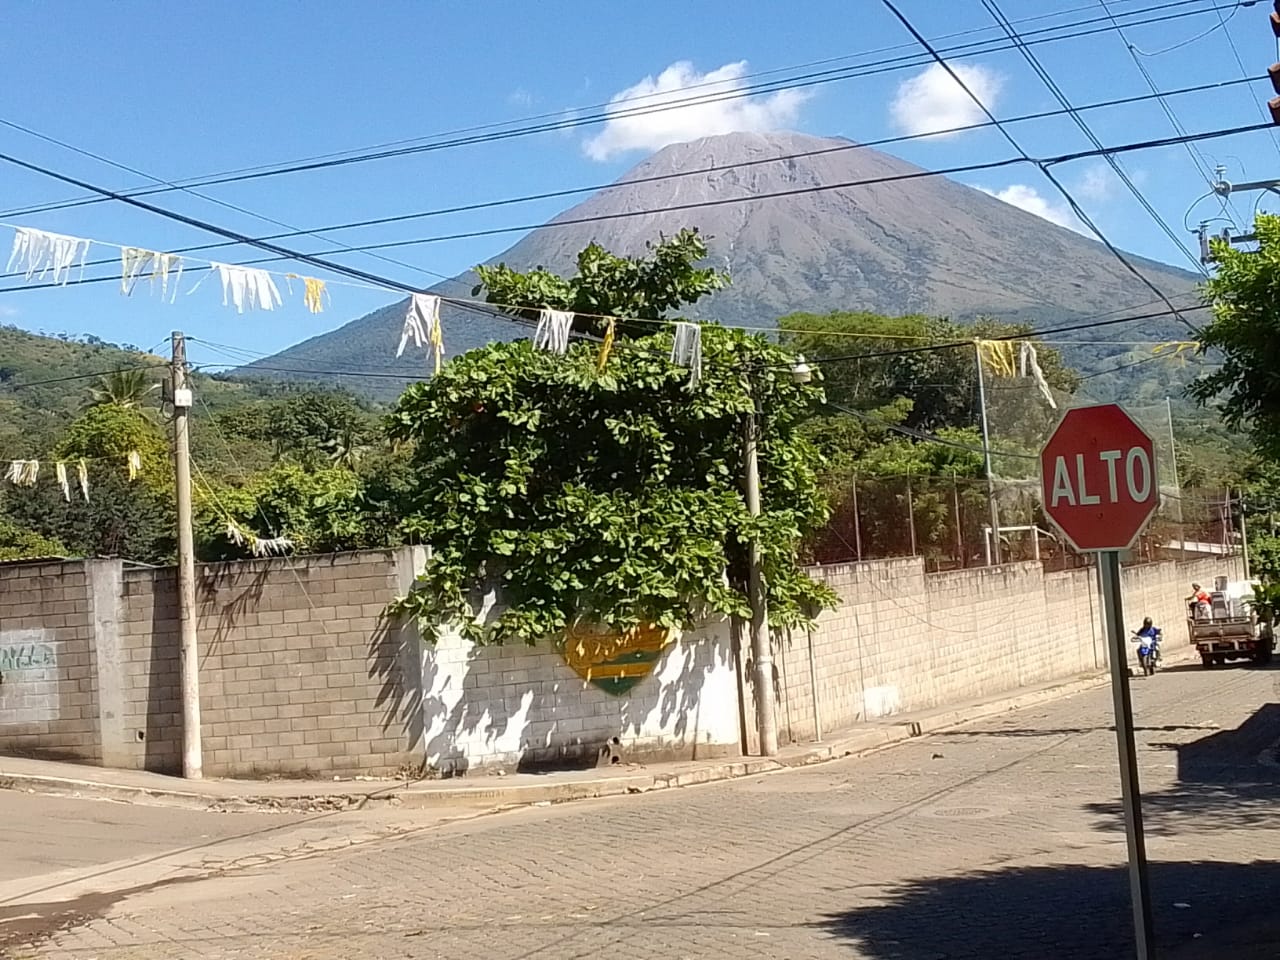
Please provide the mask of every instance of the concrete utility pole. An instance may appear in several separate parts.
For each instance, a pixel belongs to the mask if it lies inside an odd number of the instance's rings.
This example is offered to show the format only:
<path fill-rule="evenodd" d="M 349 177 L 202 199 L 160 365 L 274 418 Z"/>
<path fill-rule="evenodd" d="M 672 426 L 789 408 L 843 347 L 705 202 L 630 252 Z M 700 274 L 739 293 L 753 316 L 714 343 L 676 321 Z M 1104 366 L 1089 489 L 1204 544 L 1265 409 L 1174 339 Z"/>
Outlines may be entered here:
<path fill-rule="evenodd" d="M 975 357 L 981 419 L 981 427 L 988 500 L 991 518 L 991 560 L 998 566 L 1002 561 L 1000 539 L 1000 524 L 998 504 L 995 489 L 989 434 L 985 388 L 985 382 L 981 346 L 981 341 L 975 339 Z"/>
<path fill-rule="evenodd" d="M 774 756 L 779 752 L 773 694 L 773 663 L 768 626 L 767 600 L 762 567 L 762 556 L 758 540 L 753 539 L 749 546 L 749 569 L 748 590 L 751 613 L 750 634 L 757 722 L 761 756 Z M 759 516 L 761 509 L 757 448 L 758 430 L 754 395 L 748 378 L 748 391 L 752 393 L 752 406 L 744 416 L 743 435 L 744 487 L 748 513 L 753 517 Z"/>
<path fill-rule="evenodd" d="M 201 719 L 199 691 L 199 669 L 195 593 L 194 551 L 189 443 L 189 411 L 192 404 L 192 394 L 187 378 L 185 339 L 182 332 L 174 331 L 171 338 L 172 350 L 171 374 L 177 525 L 178 555 L 178 593 L 180 628 L 180 658 L 183 716 L 183 776 L 188 779 L 202 779 Z"/>
<path fill-rule="evenodd" d="M 1247 536 L 1246 505 L 1243 488 L 1241 489 L 1239 501 L 1240 513 L 1240 532 L 1242 551 L 1243 572 L 1245 581 L 1251 580 L 1251 569 L 1249 547 Z"/>
<path fill-rule="evenodd" d="M 1177 519 L 1179 530 L 1180 559 L 1186 560 L 1185 517 L 1183 507 L 1182 492 L 1180 484 L 1177 462 L 1177 445 L 1172 416 L 1171 398 L 1166 397 L 1166 407 L 1169 437 L 1171 450 L 1170 457 L 1171 470 L 1176 491 L 1177 498 Z"/>

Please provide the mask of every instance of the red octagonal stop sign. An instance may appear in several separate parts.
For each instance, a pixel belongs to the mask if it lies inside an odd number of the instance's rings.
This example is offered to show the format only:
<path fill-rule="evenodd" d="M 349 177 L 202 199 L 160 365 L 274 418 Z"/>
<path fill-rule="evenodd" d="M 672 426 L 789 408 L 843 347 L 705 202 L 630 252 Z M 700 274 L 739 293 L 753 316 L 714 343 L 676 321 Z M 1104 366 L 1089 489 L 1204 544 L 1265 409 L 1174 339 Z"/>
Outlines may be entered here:
<path fill-rule="evenodd" d="M 1108 404 L 1068 410 L 1041 452 L 1042 491 L 1045 513 L 1078 551 L 1126 550 L 1132 546 L 1158 506 L 1159 492 L 1153 440 L 1116 404 Z"/>

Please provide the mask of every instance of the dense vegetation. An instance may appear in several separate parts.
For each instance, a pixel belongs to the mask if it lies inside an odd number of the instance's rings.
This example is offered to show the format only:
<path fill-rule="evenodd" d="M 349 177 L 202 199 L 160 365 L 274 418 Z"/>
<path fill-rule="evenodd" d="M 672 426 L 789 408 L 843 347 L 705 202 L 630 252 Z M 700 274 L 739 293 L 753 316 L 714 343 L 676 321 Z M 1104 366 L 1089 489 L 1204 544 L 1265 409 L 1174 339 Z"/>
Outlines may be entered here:
<path fill-rule="evenodd" d="M 950 550 L 947 518 L 963 514 L 976 531 L 985 507 L 973 339 L 1030 341 L 1048 389 L 1061 399 L 1079 391 L 1101 400 L 1098 371 L 1077 372 L 1057 345 L 1034 340 L 1028 327 L 993 320 L 961 325 L 940 318 L 841 312 L 784 316 L 778 340 L 703 326 L 701 383 L 670 361 L 670 320 L 727 279 L 697 266 L 706 250 L 695 231 L 655 243 L 643 257 L 622 259 L 594 246 L 582 252 L 575 276 L 482 267 L 478 274 L 489 301 L 528 320 L 544 305 L 571 310 L 590 342 L 574 343 L 563 357 L 533 349 L 528 341 L 494 343 L 453 359 L 439 377 L 412 386 L 391 406 L 328 386 L 196 374 L 192 430 L 198 555 L 207 561 L 251 556 L 264 539 L 281 538 L 293 552 L 322 552 L 419 542 L 431 545 L 436 561 L 403 605 L 426 622 L 467 614 L 476 586 L 499 577 L 513 605 L 504 619 L 475 640 L 544 637 L 583 617 L 616 624 L 688 622 L 705 610 L 743 612 L 744 545 L 750 532 L 763 542 L 774 622 L 794 622 L 831 599 L 800 568 L 831 536 L 826 516 L 848 517 L 852 482 L 862 479 L 861 533 L 870 549 L 901 535 L 903 489 L 887 481 L 908 476 L 913 546 L 923 553 Z M 167 417 L 159 386 L 167 372 L 164 358 L 126 347 L 0 330 L 0 459 L 38 458 L 43 465 L 35 484 L 0 486 L 0 558 L 40 555 L 119 556 L 151 564 L 169 561 L 175 548 Z M 1275 533 L 1274 468 L 1250 453 L 1241 434 L 1178 399 L 1178 471 L 1184 487 L 1247 487 L 1261 538 Z M 1034 476 L 1033 454 L 1057 413 L 1033 381 L 1013 371 L 1013 349 L 989 359 L 987 391 L 998 475 L 1026 483 Z M 740 494 L 742 414 L 759 404 L 764 516 L 748 518 Z M 1195 369 L 1145 351 L 1133 372 L 1104 374 L 1126 379 L 1129 399 L 1156 398 Z M 802 352 L 820 372 L 812 386 L 793 383 L 789 366 Z M 616 311 L 638 321 L 613 328 L 592 315 Z M 84 463 L 90 496 L 80 493 L 79 464 Z M 66 463 L 66 486 L 53 467 Z"/>

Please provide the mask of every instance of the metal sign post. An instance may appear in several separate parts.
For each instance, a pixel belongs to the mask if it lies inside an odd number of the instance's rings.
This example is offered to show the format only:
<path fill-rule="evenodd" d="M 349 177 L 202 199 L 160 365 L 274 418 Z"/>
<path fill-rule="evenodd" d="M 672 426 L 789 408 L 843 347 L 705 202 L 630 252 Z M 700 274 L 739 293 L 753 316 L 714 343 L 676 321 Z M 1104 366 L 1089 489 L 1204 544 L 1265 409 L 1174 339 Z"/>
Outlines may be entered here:
<path fill-rule="evenodd" d="M 1122 799 L 1129 864 L 1129 878 L 1138 960 L 1154 960 L 1154 928 L 1151 903 L 1129 680 L 1128 653 L 1121 597 L 1119 551 L 1102 551 L 1097 554 L 1102 588 L 1104 616 L 1108 638 Z"/>
<path fill-rule="evenodd" d="M 1120 552 L 1132 547 L 1159 505 L 1154 442 L 1118 405 L 1108 404 L 1068 410 L 1041 451 L 1041 486 L 1045 513 L 1077 551 L 1096 553 L 1110 663 L 1137 959 L 1154 960 L 1153 924 L 1130 693 L 1127 637 L 1121 599 Z"/>

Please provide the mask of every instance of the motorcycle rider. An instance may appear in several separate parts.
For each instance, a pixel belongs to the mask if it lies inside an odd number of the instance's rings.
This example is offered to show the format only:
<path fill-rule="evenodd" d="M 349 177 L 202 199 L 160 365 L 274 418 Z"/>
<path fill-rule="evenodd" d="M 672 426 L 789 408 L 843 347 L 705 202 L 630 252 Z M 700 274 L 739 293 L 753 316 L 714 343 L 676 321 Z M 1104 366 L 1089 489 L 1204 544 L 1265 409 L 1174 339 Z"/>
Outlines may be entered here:
<path fill-rule="evenodd" d="M 1140 647 L 1144 643 L 1150 647 L 1155 657 L 1159 661 L 1159 640 L 1161 632 L 1159 628 L 1154 627 L 1151 617 L 1145 617 L 1143 623 L 1142 628 L 1135 632 L 1134 636 Z"/>

